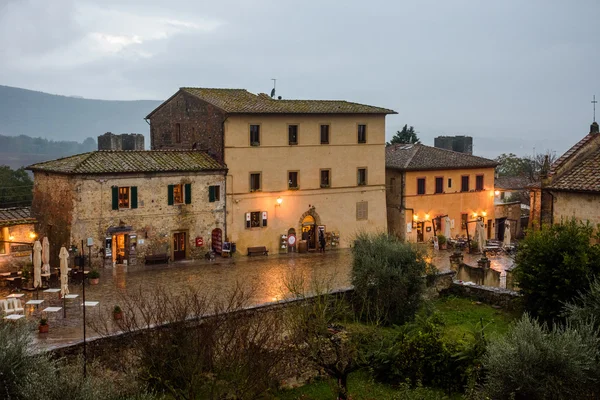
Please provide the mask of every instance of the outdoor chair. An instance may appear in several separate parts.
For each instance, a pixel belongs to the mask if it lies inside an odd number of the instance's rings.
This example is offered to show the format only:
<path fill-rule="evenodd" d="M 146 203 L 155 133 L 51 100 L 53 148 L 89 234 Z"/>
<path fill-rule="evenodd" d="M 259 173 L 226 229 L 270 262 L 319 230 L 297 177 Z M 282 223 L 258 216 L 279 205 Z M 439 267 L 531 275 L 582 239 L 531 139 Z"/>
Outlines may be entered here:
<path fill-rule="evenodd" d="M 16 298 L 14 298 L 12 299 L 13 308 L 15 313 L 22 313 L 24 312 L 24 308 L 20 299 Z M 10 302 L 10 300 L 8 301 Z"/>
<path fill-rule="evenodd" d="M 15 311 L 12 302 L 11 302 L 8 300 L 0 300 L 0 304 L 2 308 L 2 310 L 6 315 L 13 314 Z"/>

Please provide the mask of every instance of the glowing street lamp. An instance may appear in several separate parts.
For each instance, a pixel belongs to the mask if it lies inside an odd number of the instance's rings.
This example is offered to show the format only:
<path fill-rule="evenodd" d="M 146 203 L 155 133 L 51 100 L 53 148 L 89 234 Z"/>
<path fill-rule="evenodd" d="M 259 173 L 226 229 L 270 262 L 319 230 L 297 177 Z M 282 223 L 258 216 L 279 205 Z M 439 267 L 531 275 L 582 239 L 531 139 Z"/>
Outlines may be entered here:
<path fill-rule="evenodd" d="M 278 206 L 280 206 L 282 204 L 283 200 L 281 197 L 282 196 L 279 196 L 276 201 Z"/>

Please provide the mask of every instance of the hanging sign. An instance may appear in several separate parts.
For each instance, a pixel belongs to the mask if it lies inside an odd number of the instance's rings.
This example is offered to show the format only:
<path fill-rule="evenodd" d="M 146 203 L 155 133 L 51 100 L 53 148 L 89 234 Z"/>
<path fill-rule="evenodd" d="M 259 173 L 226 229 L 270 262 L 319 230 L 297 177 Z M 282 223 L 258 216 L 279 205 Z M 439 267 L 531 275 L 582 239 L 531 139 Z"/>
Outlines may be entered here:
<path fill-rule="evenodd" d="M 204 242 L 202 237 L 196 237 L 195 241 L 196 245 L 196 247 L 200 247 L 204 246 Z"/>

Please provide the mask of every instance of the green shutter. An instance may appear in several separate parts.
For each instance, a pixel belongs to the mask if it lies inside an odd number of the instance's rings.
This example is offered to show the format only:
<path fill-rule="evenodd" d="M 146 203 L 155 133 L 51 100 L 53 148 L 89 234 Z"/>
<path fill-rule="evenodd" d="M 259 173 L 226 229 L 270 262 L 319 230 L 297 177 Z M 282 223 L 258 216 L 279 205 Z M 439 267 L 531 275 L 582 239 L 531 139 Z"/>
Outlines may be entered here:
<path fill-rule="evenodd" d="M 113 186 L 112 189 L 112 209 L 114 210 L 118 210 L 118 188 L 117 186 Z"/>
<path fill-rule="evenodd" d="M 191 184 L 185 184 L 185 204 L 191 204 Z"/>
<path fill-rule="evenodd" d="M 136 186 L 132 186 L 130 189 L 131 193 L 131 208 L 134 209 L 138 208 L 137 188 Z"/>
<path fill-rule="evenodd" d="M 173 187 L 175 185 L 168 185 L 168 205 L 172 205 L 174 204 L 174 200 Z"/>
<path fill-rule="evenodd" d="M 215 186 L 209 186 L 209 202 L 215 202 L 216 198 L 215 193 Z"/>

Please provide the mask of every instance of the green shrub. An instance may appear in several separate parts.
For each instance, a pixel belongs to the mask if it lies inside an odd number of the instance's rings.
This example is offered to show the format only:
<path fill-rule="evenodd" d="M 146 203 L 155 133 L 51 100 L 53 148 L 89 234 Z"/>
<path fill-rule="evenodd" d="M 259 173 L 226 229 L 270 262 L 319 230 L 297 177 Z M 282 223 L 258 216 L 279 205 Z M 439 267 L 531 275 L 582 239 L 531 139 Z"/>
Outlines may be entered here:
<path fill-rule="evenodd" d="M 597 377 L 599 372 L 598 361 L 600 340 L 592 325 L 580 325 L 576 329 L 570 326 L 556 326 L 550 331 L 545 324 L 541 325 L 526 314 L 506 336 L 490 344 L 484 357 L 484 367 L 487 372 L 484 388 L 485 394 L 494 399 L 539 399 L 592 398 L 599 394 Z"/>
<path fill-rule="evenodd" d="M 382 382 L 394 385 L 399 385 L 407 383 L 414 387 L 421 385 L 440 388 L 449 393 L 462 392 L 472 379 L 476 380 L 480 365 L 480 360 L 485 348 L 485 342 L 476 340 L 469 342 L 450 342 L 443 339 L 443 325 L 440 318 L 436 313 L 426 318 L 419 318 L 417 323 L 395 328 L 395 333 L 381 342 L 380 348 L 371 353 L 369 359 L 369 365 L 375 379 Z"/>
<path fill-rule="evenodd" d="M 593 232 L 592 226 L 571 220 L 567 222 L 549 227 L 540 231 L 530 232 L 520 244 L 516 259 L 517 267 L 513 270 L 514 278 L 523 296 L 524 307 L 527 312 L 545 322 L 550 323 L 555 319 L 560 318 L 563 304 L 572 300 L 580 290 L 585 290 L 589 287 L 590 279 L 600 272 L 600 245 L 591 243 Z"/>
<path fill-rule="evenodd" d="M 563 316 L 573 323 L 579 324 L 592 322 L 598 330 L 600 327 L 600 279 L 596 278 L 592 283 L 587 292 L 581 292 L 570 302 L 565 305 Z"/>
<path fill-rule="evenodd" d="M 353 249 L 352 282 L 356 296 L 354 303 L 355 311 L 358 317 L 364 320 L 388 325 L 393 324 L 401 324 L 412 320 L 421 303 L 422 296 L 424 289 L 424 276 L 426 272 L 426 263 L 421 253 L 408 244 L 400 242 L 397 238 L 383 234 L 376 235 L 360 234 Z"/>
<path fill-rule="evenodd" d="M 445 235 L 441 234 L 438 234 L 437 236 L 439 245 L 443 245 L 447 243 L 447 239 Z"/>

